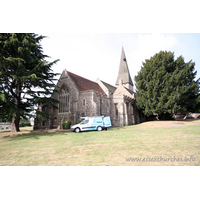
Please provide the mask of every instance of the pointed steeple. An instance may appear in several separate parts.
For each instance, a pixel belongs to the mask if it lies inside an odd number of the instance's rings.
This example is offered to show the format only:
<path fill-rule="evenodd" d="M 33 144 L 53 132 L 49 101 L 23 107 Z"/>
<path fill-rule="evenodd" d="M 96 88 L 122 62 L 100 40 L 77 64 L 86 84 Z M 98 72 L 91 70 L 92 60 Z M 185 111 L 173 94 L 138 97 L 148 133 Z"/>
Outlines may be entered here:
<path fill-rule="evenodd" d="M 116 84 L 114 85 L 119 86 L 121 84 L 127 88 L 131 90 L 133 90 L 133 84 L 129 71 L 127 62 L 123 46 L 122 49 L 120 63 L 118 75 L 118 77 L 116 81 Z"/>

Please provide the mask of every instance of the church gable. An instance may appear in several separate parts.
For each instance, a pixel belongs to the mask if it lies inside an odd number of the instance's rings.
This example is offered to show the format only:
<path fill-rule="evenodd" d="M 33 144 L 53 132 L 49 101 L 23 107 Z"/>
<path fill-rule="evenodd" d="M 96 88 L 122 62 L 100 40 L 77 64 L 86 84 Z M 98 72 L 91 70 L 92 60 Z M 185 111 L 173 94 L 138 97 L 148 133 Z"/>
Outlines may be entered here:
<path fill-rule="evenodd" d="M 114 93 L 117 88 L 109 84 L 102 81 L 102 82 L 108 90 L 112 93 Z"/>
<path fill-rule="evenodd" d="M 117 88 L 109 84 L 102 81 L 98 78 L 96 81 L 102 89 L 108 96 L 109 97 L 111 93 L 112 95 L 115 91 L 116 89 Z"/>
<path fill-rule="evenodd" d="M 136 95 L 135 92 L 131 91 L 133 90 L 128 89 L 122 85 L 120 85 L 116 90 L 114 93 L 114 95 L 121 94 L 123 94 L 129 97 L 134 98 L 135 98 Z"/>
<path fill-rule="evenodd" d="M 64 71 L 63 69 L 62 75 L 61 73 L 60 79 L 63 79 L 68 78 L 68 74 L 66 68 Z"/>
<path fill-rule="evenodd" d="M 105 93 L 99 85 L 99 84 L 94 82 L 82 77 L 77 75 L 70 72 L 68 72 L 69 75 L 76 85 L 78 87 L 79 91 L 82 91 L 93 90 L 100 93 L 105 94 Z"/>
<path fill-rule="evenodd" d="M 73 100 L 78 98 L 79 90 L 77 86 L 74 82 L 69 75 L 68 71 L 66 69 L 64 70 L 63 71 L 58 81 L 57 85 L 59 88 L 59 94 L 61 91 L 63 86 L 64 88 L 64 85 L 66 89 L 67 88 L 69 92 L 71 97 L 73 97 Z M 54 95 L 58 97 L 56 98 L 59 99 L 59 95 L 55 93 Z"/>

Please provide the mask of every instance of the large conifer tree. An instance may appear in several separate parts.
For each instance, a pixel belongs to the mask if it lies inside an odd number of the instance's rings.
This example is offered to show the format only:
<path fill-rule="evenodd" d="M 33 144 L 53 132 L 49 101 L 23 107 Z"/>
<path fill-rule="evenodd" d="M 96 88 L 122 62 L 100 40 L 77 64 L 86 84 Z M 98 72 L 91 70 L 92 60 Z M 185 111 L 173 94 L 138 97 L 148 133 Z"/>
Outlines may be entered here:
<path fill-rule="evenodd" d="M 197 112 L 199 105 L 200 100 L 199 91 L 199 79 L 195 82 L 196 72 L 194 68 L 195 62 L 190 61 L 186 64 L 182 55 L 175 60 L 174 57 L 174 53 L 165 51 L 161 51 L 149 59 L 145 60 L 141 69 L 138 74 L 135 78 L 137 93 L 136 106 L 141 110 L 148 116 L 152 115 L 155 113 L 159 115 L 161 119 L 163 119 L 170 114 L 170 115 L 181 112 L 181 113 L 185 114 L 189 112 Z"/>
<path fill-rule="evenodd" d="M 25 118 L 32 115 L 30 114 L 35 110 L 37 105 L 41 104 L 45 104 L 50 107 L 54 107 L 54 103 L 58 103 L 55 99 L 49 98 L 56 86 L 53 81 L 55 81 L 54 77 L 58 74 L 53 73 L 51 68 L 58 60 L 49 63 L 45 60 L 48 56 L 43 54 L 42 45 L 41 47 L 40 41 L 45 37 L 40 35 L 27 33 L 23 34 L 19 33 L 14 34 L 6 33 L 0 35 L 0 118 L 4 120 L 7 119 L 7 121 L 12 121 L 12 131 L 14 132 L 19 131 L 19 125 L 20 119 Z M 36 110 L 36 114 L 39 114 L 43 116 L 48 117 L 45 113 Z"/>

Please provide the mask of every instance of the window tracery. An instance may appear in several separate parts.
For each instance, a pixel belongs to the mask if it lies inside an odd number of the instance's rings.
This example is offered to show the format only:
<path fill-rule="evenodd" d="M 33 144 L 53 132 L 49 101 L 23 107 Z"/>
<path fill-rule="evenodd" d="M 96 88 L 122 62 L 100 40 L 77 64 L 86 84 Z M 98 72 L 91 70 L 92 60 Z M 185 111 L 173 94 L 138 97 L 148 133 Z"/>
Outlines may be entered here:
<path fill-rule="evenodd" d="M 67 87 L 66 86 L 62 86 L 61 91 L 60 89 L 59 99 L 60 103 L 59 108 L 59 113 L 62 113 L 69 112 L 69 91 Z"/>

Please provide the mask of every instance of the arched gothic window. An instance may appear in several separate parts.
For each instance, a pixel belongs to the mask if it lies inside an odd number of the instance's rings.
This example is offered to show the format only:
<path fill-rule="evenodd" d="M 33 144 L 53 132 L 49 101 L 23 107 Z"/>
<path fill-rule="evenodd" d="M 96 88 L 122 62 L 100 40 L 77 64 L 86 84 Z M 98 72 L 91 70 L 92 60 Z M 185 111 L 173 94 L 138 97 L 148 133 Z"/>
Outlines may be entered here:
<path fill-rule="evenodd" d="M 83 106 L 87 105 L 86 104 L 86 100 L 84 98 L 83 100 Z"/>
<path fill-rule="evenodd" d="M 118 111 L 117 104 L 115 104 L 115 119 L 118 119 Z"/>
<path fill-rule="evenodd" d="M 62 86 L 61 91 L 60 89 L 59 99 L 60 103 L 59 108 L 59 113 L 62 113 L 69 112 L 69 91 L 67 87 L 66 86 Z"/>

